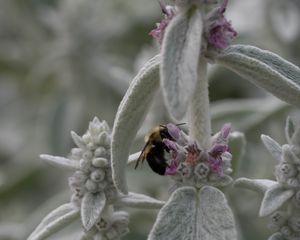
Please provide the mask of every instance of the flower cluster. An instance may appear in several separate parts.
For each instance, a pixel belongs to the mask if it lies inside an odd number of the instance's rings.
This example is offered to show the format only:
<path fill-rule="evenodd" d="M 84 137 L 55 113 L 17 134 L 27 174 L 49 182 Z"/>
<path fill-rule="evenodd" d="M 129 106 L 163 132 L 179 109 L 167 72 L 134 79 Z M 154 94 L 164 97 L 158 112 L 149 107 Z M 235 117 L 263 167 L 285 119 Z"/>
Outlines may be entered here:
<path fill-rule="evenodd" d="M 99 232 L 98 232 L 96 240 L 98 239 L 101 240 L 114 240 L 121 239 L 120 237 L 128 233 L 129 231 L 128 226 L 129 220 L 128 213 L 124 211 L 112 211 L 114 210 L 108 208 L 104 214 L 102 214 L 102 216 L 100 220 L 96 223 L 96 227 Z"/>
<path fill-rule="evenodd" d="M 299 151 L 299 146 L 298 146 L 286 144 L 282 146 L 282 151 L 283 153 L 279 163 L 276 167 L 275 170 L 275 174 L 277 181 L 288 188 L 299 188 L 300 190 L 300 158 L 295 154 Z"/>
<path fill-rule="evenodd" d="M 300 239 L 300 127 L 296 128 L 290 118 L 288 118 L 285 131 L 288 144 L 281 145 L 269 136 L 262 135 L 262 141 L 272 156 L 276 159 L 278 163 L 275 168 L 275 176 L 277 181 L 272 181 L 264 179 L 237 179 L 236 184 L 240 186 L 245 186 L 258 191 L 264 191 L 264 195 L 260 209 L 260 216 L 270 216 L 269 228 L 276 232 L 268 239 L 277 240 L 296 240 Z"/>
<path fill-rule="evenodd" d="M 128 226 L 129 218 L 128 213 L 123 211 L 115 211 L 115 205 L 123 196 L 118 192 L 113 183 L 110 158 L 111 138 L 110 128 L 105 121 L 100 122 L 96 116 L 90 124 L 87 131 L 83 136 L 79 136 L 75 132 L 71 132 L 74 141 L 77 147 L 72 149 L 68 158 L 49 156 L 51 155 L 40 155 L 44 160 L 61 165 L 66 165 L 75 170 L 74 174 L 69 178 L 69 184 L 72 192 L 71 203 L 80 213 L 84 229 L 87 235 L 94 239 L 108 240 L 119 239 L 124 235 L 129 232 Z"/>
<path fill-rule="evenodd" d="M 81 137 L 72 132 L 72 136 L 78 147 L 72 149 L 69 159 L 79 161 L 80 165 L 80 169 L 75 172 L 69 179 L 69 184 L 73 193 L 71 200 L 80 207 L 83 198 L 85 194 L 89 193 L 95 196 L 98 194 L 104 193 L 105 205 L 99 219 L 94 225 L 98 230 L 97 234 L 98 238 L 107 240 L 118 239 L 125 234 L 129 232 L 128 225 L 129 220 L 128 213 L 123 211 L 118 211 L 114 212 L 113 202 L 118 198 L 118 192 L 113 184 L 110 159 L 110 131 L 109 127 L 105 121 L 101 122 L 95 117 L 92 122 L 90 122 L 87 132 Z"/>
<path fill-rule="evenodd" d="M 179 183 L 183 185 L 190 185 L 199 188 L 205 185 L 215 185 L 215 186 L 228 184 L 232 180 L 230 176 L 227 175 L 232 172 L 231 163 L 232 156 L 229 151 L 228 142 L 228 138 L 230 130 L 230 124 L 225 124 L 221 130 L 221 131 L 214 135 L 211 140 L 211 146 L 209 150 L 203 149 L 195 142 L 189 139 L 189 137 L 174 124 L 166 124 L 170 135 L 174 140 L 166 139 L 168 138 L 163 139 L 163 142 L 169 151 L 169 165 L 166 170 L 165 175 L 169 175 Z"/>
<path fill-rule="evenodd" d="M 204 37 L 206 40 L 206 44 L 202 44 L 205 46 L 211 47 L 218 50 L 225 49 L 237 35 L 237 33 L 231 25 L 231 22 L 226 19 L 224 15 L 229 0 L 223 0 L 222 3 L 218 3 L 218 6 L 214 8 L 204 16 L 203 21 L 204 19 Z M 157 24 L 156 28 L 152 30 L 149 34 L 150 35 L 158 40 L 161 45 L 164 35 L 165 31 L 170 22 L 173 18 L 179 11 L 176 6 L 165 5 L 160 3 L 163 14 L 163 18 L 161 22 Z M 204 2 L 208 5 L 214 4 L 216 1 L 209 2 Z"/>
<path fill-rule="evenodd" d="M 277 232 L 273 235 L 281 236 L 282 239 L 293 240 L 300 239 L 300 150 L 300 143 L 299 139 L 300 127 L 293 132 L 294 133 L 288 132 L 286 133 L 288 142 L 290 144 L 284 144 L 281 148 L 281 154 L 276 158 L 279 162 L 275 169 L 275 175 L 278 183 L 285 191 L 291 193 L 285 198 L 286 207 L 281 210 L 273 212 L 270 218 L 270 222 L 269 227 Z M 288 121 L 287 126 L 292 123 Z M 277 144 L 274 140 L 274 145 Z M 270 144 L 269 149 L 270 151 Z"/>
<path fill-rule="evenodd" d="M 160 2 L 160 4 L 162 11 L 163 14 L 163 18 L 160 23 L 156 23 L 156 28 L 150 31 L 149 35 L 150 35 L 158 40 L 161 45 L 163 39 L 165 30 L 172 18 L 175 16 L 176 12 L 175 7 L 168 5 L 164 5 L 164 4 Z"/>
<path fill-rule="evenodd" d="M 72 160 L 79 161 L 80 165 L 80 169 L 75 172 L 69 179 L 69 184 L 73 192 L 72 199 L 73 202 L 79 204 L 85 193 L 89 192 L 95 194 L 99 192 L 104 192 L 106 197 L 107 201 L 111 202 L 117 197 L 117 191 L 113 183 L 111 172 L 110 159 L 110 131 L 109 127 L 105 121 L 101 122 L 96 118 L 89 124 L 89 130 L 81 137 L 77 136 L 74 132 L 72 134 L 73 138 L 78 146 L 78 148 L 73 148 L 69 157 Z"/>
<path fill-rule="evenodd" d="M 233 28 L 231 25 L 231 22 L 226 19 L 224 15 L 228 2 L 228 0 L 224 0 L 222 4 L 218 7 L 212 10 L 206 17 L 205 32 L 205 36 L 207 40 L 209 46 L 213 47 L 215 49 L 222 49 L 226 48 L 237 35 L 237 33 Z"/>

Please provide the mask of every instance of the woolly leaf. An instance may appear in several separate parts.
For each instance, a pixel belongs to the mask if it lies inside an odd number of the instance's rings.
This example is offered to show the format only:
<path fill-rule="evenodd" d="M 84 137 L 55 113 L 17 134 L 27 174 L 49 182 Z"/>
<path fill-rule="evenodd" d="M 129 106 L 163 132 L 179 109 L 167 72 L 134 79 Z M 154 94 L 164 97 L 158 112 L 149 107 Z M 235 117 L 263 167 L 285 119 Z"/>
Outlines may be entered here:
<path fill-rule="evenodd" d="M 76 170 L 80 169 L 80 166 L 79 161 L 70 160 L 70 159 L 62 157 L 49 155 L 45 154 L 41 154 L 43 155 L 40 155 L 40 158 L 44 160 L 50 164 L 62 168 L 69 170 Z"/>
<path fill-rule="evenodd" d="M 243 178 L 239 178 L 234 182 L 234 186 L 236 187 L 245 188 L 259 192 L 264 193 L 270 188 L 277 184 L 277 183 L 278 182 L 265 179 L 253 179 Z"/>
<path fill-rule="evenodd" d="M 274 159 L 275 159 L 279 162 L 281 161 L 282 151 L 282 147 L 274 140 L 270 137 L 266 135 L 261 135 L 261 139 L 263 143 Z"/>
<path fill-rule="evenodd" d="M 296 156 L 292 150 L 292 146 L 291 146 L 287 144 L 286 144 L 282 146 L 283 154 L 283 158 L 288 162 L 292 164 L 296 164 L 299 165 L 300 163 L 300 159 Z"/>
<path fill-rule="evenodd" d="M 162 45 L 162 54 L 161 73 L 160 71 L 162 89 L 166 104 L 169 111 L 173 117 L 179 120 L 183 118 L 186 112 L 188 104 L 193 93 L 198 77 L 197 71 L 198 67 L 198 62 L 200 54 L 202 33 L 203 26 L 202 17 L 199 11 L 194 7 L 191 8 L 176 15 L 169 24 L 166 30 Z"/>
<path fill-rule="evenodd" d="M 168 201 L 165 205 L 160 211 L 157 218 L 155 223 L 148 237 L 148 240 L 196 240 L 193 236 L 195 232 L 196 206 L 197 195 L 195 189 L 190 187 L 184 187 L 176 190 L 171 196 Z"/>
<path fill-rule="evenodd" d="M 234 221 L 233 214 L 228 204 L 224 194 L 219 190 L 213 187 L 209 186 L 205 186 L 200 190 L 199 195 L 199 208 L 197 214 L 197 236 L 193 238 L 194 240 L 198 239 L 205 240 L 222 240 L 226 239 L 235 240 L 237 239 L 237 234 Z"/>
<path fill-rule="evenodd" d="M 161 201 L 143 194 L 133 193 L 134 192 L 129 192 L 128 195 L 125 195 L 120 198 L 115 204 L 118 205 L 136 208 L 151 209 L 157 209 L 162 207 L 165 203 L 166 202 Z"/>
<path fill-rule="evenodd" d="M 278 184 L 276 184 L 266 191 L 261 205 L 259 215 L 262 216 L 266 216 L 272 213 L 277 210 L 289 199 L 294 195 L 294 191 L 290 189 L 285 189 L 282 185 Z"/>
<path fill-rule="evenodd" d="M 100 218 L 102 212 L 105 206 L 106 202 L 106 198 L 104 192 L 94 193 L 87 192 L 84 196 L 82 200 L 81 209 L 81 217 L 83 225 L 83 226 L 87 231 L 91 229 L 94 225 Z"/>
<path fill-rule="evenodd" d="M 113 179 L 116 186 L 122 193 L 127 194 L 127 185 L 126 181 L 125 170 L 129 154 L 130 147 L 141 124 L 150 106 L 153 97 L 159 86 L 159 66 L 160 58 L 158 54 L 157 56 L 148 61 L 133 80 L 128 89 L 119 106 L 115 119 L 112 135 L 111 157 L 112 159 L 112 169 Z"/>
<path fill-rule="evenodd" d="M 300 68 L 287 61 L 275 54 L 268 51 L 262 50 L 256 47 L 243 45 L 232 45 L 219 55 L 216 58 L 216 62 L 225 66 L 256 85 L 268 91 L 282 100 L 299 107 L 300 105 Z"/>
<path fill-rule="evenodd" d="M 79 217 L 79 209 L 77 209 L 72 203 L 68 203 L 63 205 L 62 205 L 51 212 L 46 216 L 31 234 L 28 238 L 28 240 L 40 240 L 45 239 L 63 228 L 67 225 L 74 221 L 75 219 Z"/>

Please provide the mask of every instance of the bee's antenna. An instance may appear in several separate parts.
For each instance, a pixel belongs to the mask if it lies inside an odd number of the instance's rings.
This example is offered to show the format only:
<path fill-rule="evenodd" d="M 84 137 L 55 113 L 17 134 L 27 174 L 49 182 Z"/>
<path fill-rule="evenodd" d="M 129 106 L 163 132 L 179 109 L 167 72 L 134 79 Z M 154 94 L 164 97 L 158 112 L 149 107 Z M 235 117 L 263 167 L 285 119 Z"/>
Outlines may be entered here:
<path fill-rule="evenodd" d="M 178 123 L 180 124 L 176 124 L 176 126 L 179 126 L 187 124 L 185 123 Z"/>

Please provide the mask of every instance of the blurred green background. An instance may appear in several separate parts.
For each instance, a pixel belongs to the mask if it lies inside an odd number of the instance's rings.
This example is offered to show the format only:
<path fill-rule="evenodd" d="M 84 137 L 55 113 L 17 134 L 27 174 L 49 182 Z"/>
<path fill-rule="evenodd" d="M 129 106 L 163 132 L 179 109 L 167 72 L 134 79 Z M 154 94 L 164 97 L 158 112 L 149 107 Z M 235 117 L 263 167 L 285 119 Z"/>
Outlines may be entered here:
<path fill-rule="evenodd" d="M 47 165 L 39 159 L 39 154 L 44 153 L 55 155 L 66 156 L 73 145 L 69 132 L 73 129 L 82 136 L 90 120 L 96 116 L 112 125 L 118 105 L 130 82 L 144 62 L 160 50 L 148 33 L 161 18 L 161 12 L 157 0 L 113 0 L 0 0 L 0 7 L 0 240 L 24 240 L 48 211 L 69 200 L 68 177 L 70 173 Z M 242 176 L 253 178 L 274 178 L 273 173 L 275 162 L 270 157 L 260 141 L 260 133 L 268 134 L 284 144 L 283 128 L 286 116 L 291 115 L 296 122 L 300 122 L 299 111 L 278 100 L 227 70 L 213 65 L 210 69 L 210 96 L 212 103 L 213 130 L 217 131 L 225 122 L 232 122 L 234 130 L 244 132 L 247 139 L 247 146 L 244 157 L 238 164 L 234 178 Z M 299 66 L 300 62 L 300 2 L 296 0 L 257 0 L 245 1 L 231 0 L 226 15 L 240 35 L 234 42 L 249 44 L 273 51 Z M 240 240 L 267 239 L 271 232 L 267 230 L 267 218 L 258 218 L 259 203 L 262 197 L 253 192 L 229 187 L 226 191 L 231 205 L 235 213 L 240 232 Z M 130 190 L 148 194 L 161 199 L 167 199 L 170 186 L 167 179 L 154 174 L 146 165 L 141 169 L 135 172 L 132 166 L 128 166 Z M 156 212 L 129 210 L 131 214 L 130 233 L 124 239 L 138 240 L 145 239 L 154 221 Z M 142 137 L 147 130 L 156 125 L 170 121 L 159 93 L 138 136 L 132 152 L 139 151 L 143 143 Z M 80 223 L 76 223 L 50 239 L 75 239 L 81 229 Z"/>

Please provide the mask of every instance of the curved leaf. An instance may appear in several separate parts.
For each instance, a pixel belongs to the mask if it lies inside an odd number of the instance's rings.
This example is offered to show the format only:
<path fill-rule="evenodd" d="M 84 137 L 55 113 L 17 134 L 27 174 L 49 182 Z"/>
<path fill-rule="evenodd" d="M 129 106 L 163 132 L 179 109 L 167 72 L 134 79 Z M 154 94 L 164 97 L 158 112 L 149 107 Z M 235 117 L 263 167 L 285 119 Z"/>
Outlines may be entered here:
<path fill-rule="evenodd" d="M 165 203 L 164 201 L 161 201 L 143 194 L 133 193 L 134 192 L 129 192 L 128 195 L 126 195 L 122 197 L 115 203 L 113 204 L 124 206 L 136 208 L 151 209 L 158 209 L 162 207 Z"/>
<path fill-rule="evenodd" d="M 112 168 L 113 179 L 116 186 L 122 193 L 127 194 L 127 186 L 125 174 L 125 170 L 129 154 L 130 147 L 141 124 L 147 112 L 154 94 L 159 86 L 159 68 L 160 56 L 157 55 L 146 63 L 146 64 L 133 80 L 128 89 L 119 106 L 116 116 L 112 133 L 112 144 L 111 148 Z"/>
<path fill-rule="evenodd" d="M 209 186 L 205 186 L 200 190 L 199 195 L 199 204 L 197 216 L 197 228 L 198 226 L 197 234 L 197 238 L 194 238 L 194 240 L 198 239 L 205 240 L 237 240 L 237 234 L 233 214 L 228 204 L 224 194 L 219 190 L 213 187 Z"/>
<path fill-rule="evenodd" d="M 179 120 L 183 118 L 198 78 L 197 70 L 201 47 L 201 43 L 203 24 L 201 13 L 194 7 L 192 7 L 188 10 L 180 13 L 172 19 L 166 30 L 162 45 L 161 81 L 165 101 L 169 111 L 175 118 Z"/>
<path fill-rule="evenodd" d="M 286 189 L 282 186 L 280 184 L 276 184 L 266 191 L 261 205 L 259 215 L 262 216 L 266 216 L 272 213 L 278 209 L 289 199 L 294 195 L 294 191 L 290 189 Z"/>
<path fill-rule="evenodd" d="M 243 178 L 239 178 L 234 182 L 234 186 L 236 187 L 245 188 L 263 193 L 264 193 L 270 188 L 277 184 L 277 182 L 266 179 L 253 179 Z"/>
<path fill-rule="evenodd" d="M 278 161 L 279 162 L 281 161 L 282 151 L 282 147 L 274 140 L 270 137 L 266 135 L 261 135 L 261 139 L 263 143 L 274 159 Z"/>
<path fill-rule="evenodd" d="M 157 218 L 155 223 L 148 237 L 148 240 L 196 240 L 196 238 L 193 238 L 193 234 L 195 231 L 196 207 L 196 203 L 197 197 L 195 189 L 190 187 L 184 187 L 178 189 L 173 193 L 168 201 L 165 205 L 160 211 Z"/>
<path fill-rule="evenodd" d="M 45 154 L 41 154 L 40 157 L 42 159 L 52 165 L 69 170 L 78 170 L 80 169 L 80 165 L 79 161 L 70 160 L 70 159 L 62 157 L 49 155 Z"/>
<path fill-rule="evenodd" d="M 40 240 L 45 239 L 60 230 L 64 227 L 69 224 L 73 221 L 78 217 L 79 217 L 79 209 L 77 209 L 72 203 L 68 203 L 63 205 L 62 205 L 51 212 L 46 216 L 28 238 L 28 240 Z"/>
<path fill-rule="evenodd" d="M 81 217 L 84 229 L 85 228 L 88 232 L 100 218 L 102 212 L 105 206 L 106 202 L 106 198 L 104 192 L 100 192 L 95 194 L 89 192 L 84 195 L 84 196 L 82 200 L 81 209 Z"/>
<path fill-rule="evenodd" d="M 299 107 L 300 105 L 300 68 L 287 61 L 275 54 L 268 51 L 262 50 L 256 47 L 244 45 L 232 45 L 219 55 L 216 58 L 216 62 L 223 65 L 260 87 L 268 91 L 282 100 Z"/>

